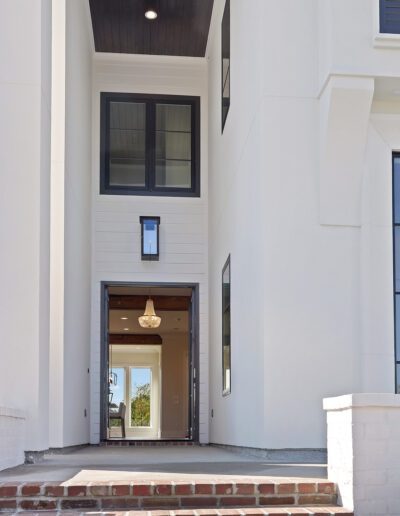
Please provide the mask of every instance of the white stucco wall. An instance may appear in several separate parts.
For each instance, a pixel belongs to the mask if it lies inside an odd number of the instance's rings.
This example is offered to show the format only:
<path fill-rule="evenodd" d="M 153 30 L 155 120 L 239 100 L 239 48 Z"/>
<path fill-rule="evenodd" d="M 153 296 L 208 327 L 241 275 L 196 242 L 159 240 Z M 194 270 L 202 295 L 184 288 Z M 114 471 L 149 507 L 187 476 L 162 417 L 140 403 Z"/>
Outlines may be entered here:
<path fill-rule="evenodd" d="M 205 61 L 201 59 L 148 56 L 99 55 L 95 56 L 93 83 L 93 123 L 92 220 L 92 278 L 91 377 L 91 443 L 97 443 L 100 438 L 100 289 L 102 281 L 178 283 L 198 283 L 200 299 L 200 441 L 208 442 L 208 285 L 207 281 L 208 257 L 207 223 L 208 211 L 208 175 L 207 130 L 208 120 L 207 97 L 207 70 Z M 99 176 L 100 94 L 102 92 L 127 92 L 201 96 L 201 198 L 119 196 L 99 194 Z M 160 234 L 160 260 L 156 262 L 142 262 L 140 258 L 140 215 L 156 215 L 161 217 Z"/>
<path fill-rule="evenodd" d="M 322 2 L 315 0 L 280 2 L 255 2 L 251 10 L 239 0 L 231 0 L 231 104 L 224 132 L 221 136 L 220 109 L 220 25 L 224 3 L 216 1 L 212 39 L 209 43 L 209 157 L 210 197 L 209 201 L 210 297 L 210 409 L 214 410 L 210 431 L 210 440 L 217 443 L 273 449 L 290 448 L 326 448 L 326 434 L 321 402 L 323 397 L 374 389 L 383 392 L 394 392 L 391 215 L 391 151 L 397 147 L 383 141 L 370 114 L 374 80 L 356 78 L 356 68 L 347 68 L 348 78 L 332 81 L 327 103 L 321 94 L 321 67 L 326 65 L 319 33 Z M 221 269 L 229 253 L 231 257 L 232 327 L 232 394 L 223 399 L 221 380 Z M 356 13 L 362 2 L 327 2 L 334 10 L 338 33 L 346 28 L 345 7 Z M 346 146 L 338 114 L 352 117 L 352 141 Z M 330 210 L 324 191 L 330 180 L 335 189 L 330 192 L 337 206 Z M 390 66 L 390 55 L 375 59 L 383 74 Z M 372 48 L 372 19 L 370 15 L 368 29 L 371 39 L 365 40 L 364 33 L 355 35 Z M 350 161 L 356 165 L 346 177 L 342 168 Z M 352 208 L 343 216 L 339 208 L 344 200 Z M 351 150 L 347 160 L 340 162 L 342 149 Z M 364 94 L 363 102 L 355 106 L 354 93 L 359 98 Z M 328 74 L 339 70 L 330 67 Z"/>
<path fill-rule="evenodd" d="M 4 295 L 0 304 L 0 405 L 9 411 L 22 410 L 26 416 L 26 433 L 24 437 L 24 449 L 39 450 L 48 448 L 48 385 L 49 307 L 49 232 L 50 190 L 50 123 L 51 51 L 51 0 L 6 0 L 1 4 L 0 33 L 0 135 L 1 139 L 0 152 L 3 185 L 0 195 L 0 239 L 2 250 L 0 254 L 0 279 Z M 22 461 L 20 445 L 8 437 L 3 415 L 0 439 L 15 449 L 6 452 Z"/>
<path fill-rule="evenodd" d="M 50 447 L 61 447 L 89 442 L 89 385 L 91 257 L 91 182 L 92 64 L 93 44 L 88 6 L 80 0 L 57 1 L 54 9 L 53 22 L 54 26 L 53 39 L 54 52 L 53 93 L 52 202 L 52 291 L 50 395 L 51 418 L 50 422 L 51 436 Z"/>

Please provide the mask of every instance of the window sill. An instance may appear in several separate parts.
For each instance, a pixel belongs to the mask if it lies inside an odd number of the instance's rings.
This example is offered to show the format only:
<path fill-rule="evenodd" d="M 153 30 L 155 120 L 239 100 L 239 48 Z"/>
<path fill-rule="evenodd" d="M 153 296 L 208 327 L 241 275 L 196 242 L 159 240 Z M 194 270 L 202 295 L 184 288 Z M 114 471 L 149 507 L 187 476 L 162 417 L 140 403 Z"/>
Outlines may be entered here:
<path fill-rule="evenodd" d="M 400 34 L 379 33 L 374 36 L 373 42 L 373 46 L 376 48 L 400 49 Z"/>

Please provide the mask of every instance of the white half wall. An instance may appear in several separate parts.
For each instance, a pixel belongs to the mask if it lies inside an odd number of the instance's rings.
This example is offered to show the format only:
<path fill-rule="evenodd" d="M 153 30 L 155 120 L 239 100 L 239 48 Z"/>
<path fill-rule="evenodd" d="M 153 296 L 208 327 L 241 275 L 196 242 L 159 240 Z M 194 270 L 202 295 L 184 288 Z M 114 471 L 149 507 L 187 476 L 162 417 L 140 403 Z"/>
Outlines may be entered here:
<path fill-rule="evenodd" d="M 24 456 L 26 438 L 25 415 L 22 411 L 15 409 L 9 409 L 4 407 L 0 407 L 0 470 L 13 467 L 24 463 L 25 455 Z"/>
<path fill-rule="evenodd" d="M 328 435 L 328 479 L 338 484 L 339 502 L 349 510 L 354 510 L 354 516 L 372 516 L 395 515 L 399 513 L 400 501 L 399 485 L 400 473 L 399 459 L 400 455 L 400 435 L 398 430 L 400 423 L 400 395 L 390 394 L 352 394 L 324 400 L 324 408 L 327 413 Z"/>

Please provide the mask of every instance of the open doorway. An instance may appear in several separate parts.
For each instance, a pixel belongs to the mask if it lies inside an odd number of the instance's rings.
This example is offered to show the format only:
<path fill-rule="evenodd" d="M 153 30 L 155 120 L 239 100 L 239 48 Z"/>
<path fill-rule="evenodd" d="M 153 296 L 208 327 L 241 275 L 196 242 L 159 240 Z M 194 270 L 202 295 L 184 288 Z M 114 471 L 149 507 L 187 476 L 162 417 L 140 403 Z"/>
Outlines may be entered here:
<path fill-rule="evenodd" d="M 197 345 L 198 319 L 198 286 L 194 285 L 103 284 L 102 328 L 103 326 L 101 379 L 102 389 L 101 418 L 102 424 L 101 432 L 102 440 L 114 441 L 125 440 L 134 441 L 149 440 L 198 441 L 198 409 L 197 405 L 198 373 L 198 349 Z M 160 326 L 151 328 L 143 327 L 139 321 L 144 312 L 149 297 L 153 302 L 157 316 L 161 318 Z"/>

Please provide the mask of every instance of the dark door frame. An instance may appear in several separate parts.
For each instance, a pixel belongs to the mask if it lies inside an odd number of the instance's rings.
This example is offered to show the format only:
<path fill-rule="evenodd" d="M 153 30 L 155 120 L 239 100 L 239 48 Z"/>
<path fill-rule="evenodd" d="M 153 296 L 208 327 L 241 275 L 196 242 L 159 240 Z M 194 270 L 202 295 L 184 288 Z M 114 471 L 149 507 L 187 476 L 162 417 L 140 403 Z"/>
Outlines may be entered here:
<path fill-rule="evenodd" d="M 192 300 L 189 312 L 189 334 L 190 338 L 189 359 L 189 413 L 191 433 L 190 439 L 183 439 L 181 440 L 199 442 L 199 397 L 200 375 L 199 352 L 199 283 L 159 282 L 131 282 L 101 281 L 101 312 L 100 323 L 101 327 L 100 354 L 100 441 L 107 441 L 108 395 L 108 315 L 109 311 L 108 302 L 108 291 L 109 287 L 135 287 L 180 288 L 188 288 L 192 289 Z"/>

